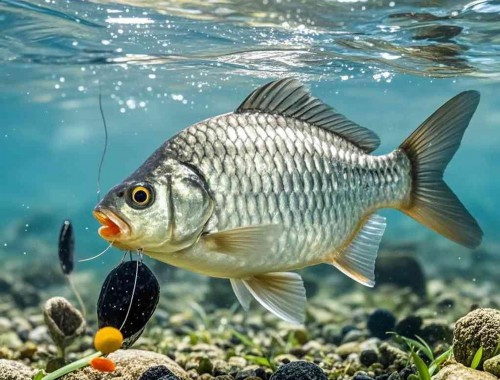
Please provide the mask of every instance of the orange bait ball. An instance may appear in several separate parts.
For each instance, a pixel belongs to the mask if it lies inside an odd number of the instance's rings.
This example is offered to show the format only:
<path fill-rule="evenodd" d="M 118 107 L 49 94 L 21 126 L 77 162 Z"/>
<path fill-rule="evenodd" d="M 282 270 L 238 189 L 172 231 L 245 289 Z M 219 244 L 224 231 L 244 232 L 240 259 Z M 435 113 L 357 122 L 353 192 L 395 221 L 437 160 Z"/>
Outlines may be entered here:
<path fill-rule="evenodd" d="M 106 355 L 115 351 L 121 348 L 123 341 L 123 336 L 121 332 L 117 329 L 113 327 L 104 327 L 97 331 L 94 340 L 94 346 L 96 350 L 101 352 Z"/>
<path fill-rule="evenodd" d="M 112 360 L 108 358 L 96 357 L 97 358 L 93 358 L 90 362 L 90 365 L 95 369 L 102 372 L 112 372 L 116 369 L 116 365 L 115 364 Z"/>

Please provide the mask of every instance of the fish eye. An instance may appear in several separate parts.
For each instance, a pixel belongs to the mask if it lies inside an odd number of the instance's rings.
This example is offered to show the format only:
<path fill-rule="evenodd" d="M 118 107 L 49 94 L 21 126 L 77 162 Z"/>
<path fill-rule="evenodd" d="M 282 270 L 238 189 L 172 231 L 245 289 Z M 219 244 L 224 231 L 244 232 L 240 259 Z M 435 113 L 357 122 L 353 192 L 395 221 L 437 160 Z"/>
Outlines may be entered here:
<path fill-rule="evenodd" d="M 146 184 L 140 184 L 131 188 L 130 195 L 130 200 L 129 204 L 135 208 L 144 208 L 150 205 L 154 200 L 152 188 Z"/>

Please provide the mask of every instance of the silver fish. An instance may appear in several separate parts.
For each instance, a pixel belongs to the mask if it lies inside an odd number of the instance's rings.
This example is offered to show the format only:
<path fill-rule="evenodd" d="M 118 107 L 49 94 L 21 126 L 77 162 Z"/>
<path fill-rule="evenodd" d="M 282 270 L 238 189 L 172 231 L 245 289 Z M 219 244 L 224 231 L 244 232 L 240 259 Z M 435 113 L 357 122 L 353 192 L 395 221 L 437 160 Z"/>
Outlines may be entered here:
<path fill-rule="evenodd" d="M 465 91 L 443 105 L 394 151 L 386 155 L 371 155 L 381 142 L 375 133 L 354 123 L 315 97 L 298 80 L 288 78 L 269 83 L 252 92 L 234 112 L 207 119 L 189 127 L 168 140 L 130 176 L 112 189 L 95 208 L 94 215 L 101 222 L 100 235 L 123 250 L 139 250 L 160 261 L 210 276 L 229 279 L 240 303 L 247 310 L 252 297 L 274 314 L 290 322 L 304 322 L 306 296 L 301 276 L 290 271 L 322 263 L 329 263 L 362 284 L 373 287 L 376 255 L 386 226 L 385 219 L 375 213 L 382 208 L 396 208 L 449 239 L 471 248 L 478 247 L 483 231 L 442 179 L 444 170 L 458 148 L 465 130 L 479 102 L 479 92 Z"/>

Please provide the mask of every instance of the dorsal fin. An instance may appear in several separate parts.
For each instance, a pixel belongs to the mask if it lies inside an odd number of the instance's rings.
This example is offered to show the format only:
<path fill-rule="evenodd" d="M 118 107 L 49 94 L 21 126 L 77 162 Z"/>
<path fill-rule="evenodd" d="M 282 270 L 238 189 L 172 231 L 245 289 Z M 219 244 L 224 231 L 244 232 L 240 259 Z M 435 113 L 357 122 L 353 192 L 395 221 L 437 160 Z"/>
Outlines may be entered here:
<path fill-rule="evenodd" d="M 253 91 L 234 112 L 238 113 L 258 111 L 295 118 L 313 125 L 320 127 L 337 134 L 354 144 L 368 153 L 376 149 L 380 144 L 380 139 L 375 133 L 351 121 L 331 107 L 311 95 L 308 89 L 299 81 L 293 78 L 285 78 L 264 85 Z"/>

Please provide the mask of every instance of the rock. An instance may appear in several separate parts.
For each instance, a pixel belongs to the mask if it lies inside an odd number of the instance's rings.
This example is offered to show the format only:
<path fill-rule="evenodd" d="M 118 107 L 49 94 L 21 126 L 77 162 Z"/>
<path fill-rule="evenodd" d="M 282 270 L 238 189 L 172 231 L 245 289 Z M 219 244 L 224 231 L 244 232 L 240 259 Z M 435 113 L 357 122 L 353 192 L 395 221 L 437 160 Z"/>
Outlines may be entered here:
<path fill-rule="evenodd" d="M 24 283 L 15 283 L 11 290 L 11 294 L 12 298 L 18 307 L 21 309 L 38 306 L 41 300 L 38 291 L 32 286 L 28 284 Z"/>
<path fill-rule="evenodd" d="M 15 349 L 16 349 L 22 346 L 22 342 L 19 338 L 15 332 L 11 331 L 12 332 L 8 332 L 1 334 L 0 335 L 0 346 L 4 346 L 8 348 Z"/>
<path fill-rule="evenodd" d="M 360 357 L 360 363 L 367 367 L 368 367 L 377 362 L 378 360 L 378 356 L 377 351 L 369 349 L 371 350 L 365 350 L 361 352 Z"/>
<path fill-rule="evenodd" d="M 169 370 L 166 366 L 162 365 L 157 365 L 159 366 L 154 366 L 150 368 L 143 373 L 138 380 L 178 380 L 179 378 Z"/>
<path fill-rule="evenodd" d="M 362 374 L 358 374 L 356 375 L 351 379 L 354 380 L 375 380 L 375 379 L 367 375 Z"/>
<path fill-rule="evenodd" d="M 454 349 L 453 350 L 456 361 L 469 367 L 475 354 L 481 346 L 483 349 L 483 353 L 479 368 L 481 368 L 484 361 L 491 358 L 495 352 L 500 339 L 500 311 L 493 309 L 482 309 L 480 308 L 472 311 L 457 321 L 455 326 L 453 342 Z"/>
<path fill-rule="evenodd" d="M 452 361 L 448 361 L 440 370 L 436 375 L 432 377 L 432 380 L 497 380 L 497 377 L 488 373 L 472 369 L 461 364 Z"/>
<path fill-rule="evenodd" d="M 406 367 L 408 359 L 408 354 L 396 347 L 392 346 L 385 342 L 380 345 L 379 349 L 380 353 L 380 362 L 384 367 L 388 367 L 389 365 L 393 364 L 397 367 L 402 369 L 402 368 Z"/>
<path fill-rule="evenodd" d="M 91 367 L 87 367 L 73 372 L 61 378 L 61 380 L 108 380 L 114 378 L 122 380 L 137 380 L 145 371 L 154 366 L 165 366 L 176 376 L 180 379 L 186 379 L 188 375 L 180 366 L 167 356 L 147 351 L 132 349 L 126 350 L 119 350 L 109 355 L 109 358 L 113 360 L 116 365 L 116 369 L 113 373 L 113 377 L 110 377 L 110 375 L 96 370 Z"/>
<path fill-rule="evenodd" d="M 48 341 L 49 340 L 49 336 L 47 326 L 38 326 L 29 332 L 28 336 L 28 340 L 32 341 L 36 343 L 43 343 Z"/>
<path fill-rule="evenodd" d="M 396 320 L 395 316 L 389 311 L 384 309 L 376 309 L 368 318 L 367 326 L 372 336 L 382 339 L 386 339 L 390 336 L 387 332 L 393 331 L 395 326 Z"/>
<path fill-rule="evenodd" d="M 362 351 L 361 344 L 358 342 L 349 342 L 341 345 L 336 348 L 335 353 L 339 355 L 343 358 L 347 357 L 348 356 L 353 353 L 359 353 Z"/>
<path fill-rule="evenodd" d="M 422 318 L 418 316 L 411 315 L 404 318 L 397 323 L 395 327 L 395 332 L 400 335 L 406 337 L 410 338 L 415 339 L 416 335 L 420 335 L 420 331 L 422 324 Z"/>
<path fill-rule="evenodd" d="M 271 377 L 270 380 L 327 380 L 327 376 L 320 367 L 313 363 L 304 361 L 295 361 L 281 366 Z"/>
<path fill-rule="evenodd" d="M 54 342 L 59 348 L 64 355 L 65 348 L 75 340 L 75 338 L 84 334 L 86 327 L 86 322 L 79 310 L 74 307 L 69 301 L 62 297 L 53 297 L 46 302 L 43 309 L 44 319 L 48 329 L 48 331 Z"/>
<path fill-rule="evenodd" d="M 0 359 L 0 380 L 32 380 L 33 376 L 35 375 L 37 371 L 28 367 L 20 362 L 10 360 Z"/>
<path fill-rule="evenodd" d="M 3 333 L 10 332 L 12 328 L 12 323 L 10 319 L 4 317 L 0 317 L 0 334 Z"/>
<path fill-rule="evenodd" d="M 35 354 L 36 353 L 38 348 L 36 344 L 32 342 L 26 342 L 21 346 L 19 350 L 19 354 L 21 359 L 32 359 Z"/>
<path fill-rule="evenodd" d="M 451 344 L 453 337 L 453 332 L 449 325 L 446 321 L 435 320 L 431 320 L 425 322 L 421 330 L 420 335 L 425 341 L 432 345 L 439 342 L 445 342 Z"/>
<path fill-rule="evenodd" d="M 208 373 L 208 374 L 212 373 L 213 367 L 213 365 L 211 361 L 208 357 L 204 357 L 199 360 L 198 368 L 197 366 L 197 371 L 199 374 L 203 374 Z"/>
<path fill-rule="evenodd" d="M 383 255 L 378 257 L 375 272 L 377 286 L 384 284 L 392 284 L 402 288 L 408 287 L 415 293 L 420 296 L 425 296 L 426 292 L 426 281 L 425 276 L 420 264 L 413 256 L 407 255 Z"/>
<path fill-rule="evenodd" d="M 500 377 L 500 355 L 498 355 L 484 361 L 483 366 L 485 371 L 490 373 L 498 377 Z"/>
<path fill-rule="evenodd" d="M 235 377 L 235 380 L 245 380 L 254 378 L 255 379 L 260 379 L 265 378 L 266 374 L 265 372 L 266 371 L 261 368 L 256 368 L 252 369 L 245 369 L 241 371 L 238 372 Z"/>

